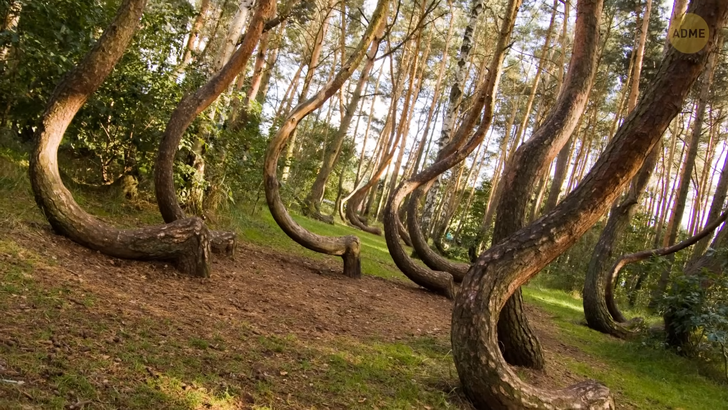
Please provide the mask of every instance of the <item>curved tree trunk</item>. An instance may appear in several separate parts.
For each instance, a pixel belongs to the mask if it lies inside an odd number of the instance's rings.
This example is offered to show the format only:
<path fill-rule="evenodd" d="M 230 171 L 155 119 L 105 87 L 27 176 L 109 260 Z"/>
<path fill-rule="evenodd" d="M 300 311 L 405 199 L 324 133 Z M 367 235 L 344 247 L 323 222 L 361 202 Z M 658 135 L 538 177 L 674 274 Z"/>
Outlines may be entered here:
<path fill-rule="evenodd" d="M 452 276 L 447 272 L 431 270 L 418 264 L 407 255 L 399 240 L 397 225 L 399 221 L 398 210 L 405 197 L 421 186 L 432 182 L 441 174 L 465 159 L 483 140 L 492 121 L 495 97 L 502 70 L 502 65 L 521 1 L 517 0 L 510 0 L 502 21 L 500 35 L 489 68 L 488 73 L 478 85 L 473 100 L 473 105 L 461 123 L 450 143 L 441 149 L 435 163 L 400 185 L 387 203 L 384 213 L 385 238 L 391 255 L 398 268 L 411 280 L 421 286 L 450 298 L 454 297 L 454 285 Z M 481 115 L 482 110 L 482 118 L 478 127 L 470 138 L 465 140 L 471 133 L 476 122 Z"/>
<path fill-rule="evenodd" d="M 523 382 L 504 360 L 497 343 L 497 327 L 500 311 L 517 288 L 533 277 L 543 268 L 571 246 L 599 219 L 639 170 L 647 156 L 678 112 L 691 87 L 704 68 L 709 53 L 716 45 L 712 38 L 705 50 L 688 56 L 673 49 L 669 51 L 654 80 L 635 110 L 631 113 L 583 181 L 552 211 L 483 253 L 469 271 L 454 304 L 452 323 L 453 356 L 464 391 L 478 409 L 614 409 L 614 403 L 607 388 L 595 382 L 585 382 L 560 391 L 539 389 Z M 704 17 L 712 33 L 725 24 L 728 17 L 728 3 L 721 0 L 694 0 L 690 11 Z"/>
<path fill-rule="evenodd" d="M 114 257 L 149 260 L 153 259 L 173 261 L 180 271 L 197 276 L 209 276 L 209 232 L 202 221 L 197 218 L 182 219 L 168 225 L 135 229 L 121 230 L 106 224 L 90 215 L 80 208 L 61 181 L 58 167 L 57 150 L 68 126 L 77 112 L 110 73 L 123 54 L 135 32 L 147 0 L 124 0 L 116 16 L 94 47 L 74 69 L 58 84 L 51 97 L 35 134 L 36 144 L 30 156 L 29 175 L 36 201 L 55 231 L 82 245 Z"/>
<path fill-rule="evenodd" d="M 313 40 L 313 44 L 309 58 L 306 64 L 307 69 L 303 84 L 302 89 L 297 101 L 299 105 L 305 102 L 308 98 L 308 93 L 316 70 L 319 66 L 319 62 L 324 40 L 327 34 L 329 26 L 329 20 L 334 4 L 334 0 L 328 2 L 328 7 L 323 11 L 322 22 L 318 29 L 316 36 Z M 283 183 L 287 182 L 290 172 L 290 162 L 294 154 L 298 130 L 294 129 L 287 142 L 285 157 L 285 163 L 282 170 L 281 179 Z"/>
<path fill-rule="evenodd" d="M 597 66 L 599 42 L 599 29 L 602 11 L 603 0 L 580 0 L 577 4 L 577 17 L 570 68 L 562 90 L 552 111 L 544 122 L 527 142 L 517 149 L 512 160 L 508 162 L 504 171 L 502 185 L 509 188 L 503 190 L 496 209 L 497 217 L 495 223 L 492 243 L 496 245 L 523 227 L 526 223 L 527 212 L 532 190 L 548 169 L 552 161 L 571 136 L 585 110 Z M 522 298 L 520 290 L 516 290 L 512 299 L 504 306 L 498 328 L 498 335 L 506 361 L 510 363 L 540 369 L 545 365 L 539 342 L 528 324 L 521 305 Z"/>
<path fill-rule="evenodd" d="M 336 134 L 331 142 L 325 149 L 323 163 L 312 186 L 310 193 L 306 201 L 308 206 L 307 213 L 322 221 L 333 224 L 333 218 L 320 214 L 320 206 L 323 199 L 325 187 L 337 159 L 343 143 L 356 112 L 363 91 L 375 62 L 375 58 L 379 48 L 380 43 L 384 34 L 384 25 L 382 25 L 376 34 L 367 54 L 365 64 L 362 69 L 354 92 L 346 108 L 346 113 L 342 121 Z"/>
<path fill-rule="evenodd" d="M 456 282 L 461 282 L 471 265 L 465 263 L 452 261 L 442 256 L 430 248 L 419 224 L 419 219 L 417 215 L 420 200 L 431 184 L 425 184 L 412 193 L 407 203 L 407 221 L 409 236 L 419 258 L 430 268 L 436 271 L 442 271 L 450 273 Z"/>
<path fill-rule="evenodd" d="M 631 183 L 627 196 L 616 206 L 612 207 L 606 224 L 600 235 L 589 262 L 586 273 L 583 291 L 583 300 L 584 310 L 588 325 L 593 329 L 607 333 L 615 334 L 606 330 L 610 327 L 603 324 L 601 308 L 607 308 L 603 302 L 609 274 L 607 265 L 612 258 L 613 250 L 619 236 L 623 233 L 637 208 L 640 196 L 647 186 L 662 148 L 661 141 L 653 149 L 645 161 L 640 171 Z M 610 314 L 618 323 L 626 321 L 619 311 Z M 612 280 L 617 281 L 615 276 Z"/>
<path fill-rule="evenodd" d="M 588 264 L 584 288 L 584 307 L 586 318 L 598 316 L 593 310 L 601 308 L 601 304 L 593 302 L 603 299 L 602 291 L 604 284 L 598 282 L 604 280 L 609 262 L 612 258 L 612 251 L 619 238 L 630 223 L 639 203 L 639 199 L 648 184 L 662 149 L 662 143 L 655 146 L 632 183 L 625 198 L 617 205 L 613 206 L 604 229 L 601 233 Z M 645 10 L 641 18 L 641 27 L 637 41 L 630 88 L 627 101 L 627 113 L 631 112 L 637 103 L 643 58 L 651 9 L 652 0 L 647 0 Z M 588 325 L 600 326 L 596 320 L 587 321 Z M 637 6 L 638 26 L 640 17 L 639 13 L 641 6 Z"/>
<path fill-rule="evenodd" d="M 390 134 L 386 141 L 381 143 L 382 157 L 376 170 L 368 182 L 351 194 L 346 205 L 346 214 L 348 221 L 358 228 L 372 234 L 381 235 L 381 230 L 375 227 L 369 227 L 362 218 L 357 215 L 356 210 L 364 200 L 369 192 L 371 196 L 364 214 L 367 215 L 373 199 L 376 193 L 376 187 L 381 177 L 385 172 L 394 156 L 402 134 L 396 132 L 396 125 L 397 103 L 404 80 L 403 70 L 398 70 L 396 76 L 396 80 L 393 79 L 394 86 L 392 92 L 392 101 L 387 119 L 380 138 L 381 139 L 388 133 Z M 405 45 L 403 53 L 401 67 L 405 67 L 409 64 L 407 49 L 407 45 Z M 391 57 L 390 60 L 390 74 L 393 75 L 393 65 Z"/>
<path fill-rule="evenodd" d="M 274 2 L 270 0 L 260 0 L 242 44 L 220 71 L 194 93 L 187 96 L 182 99 L 170 117 L 163 135 L 155 166 L 155 191 L 159 208 L 165 222 L 171 222 L 184 218 L 185 214 L 178 202 L 174 182 L 174 158 L 184 133 L 195 118 L 215 101 L 218 96 L 227 88 L 247 63 L 263 31 L 266 19 L 270 18 Z M 235 234 L 231 232 L 213 232 L 213 250 L 232 254 L 235 246 Z"/>
<path fill-rule="evenodd" d="M 306 248 L 325 254 L 342 256 L 344 264 L 344 274 L 351 277 L 359 277 L 361 273 L 359 254 L 360 250 L 360 240 L 354 236 L 349 236 L 334 238 L 313 234 L 296 223 L 288 213 L 280 196 L 279 187 L 276 172 L 279 157 L 286 143 L 300 121 L 314 110 L 321 107 L 325 102 L 339 90 L 357 68 L 365 56 L 367 49 L 379 31 L 380 26 L 385 24 L 389 0 L 380 0 L 377 5 L 368 27 L 354 52 L 345 63 L 332 81 L 327 84 L 311 98 L 298 105 L 284 121 L 276 134 L 271 140 L 266 151 L 264 167 L 264 183 L 267 202 L 274 219 L 287 235 Z"/>
<path fill-rule="evenodd" d="M 459 103 L 463 94 L 463 89 L 465 85 L 465 78 L 467 71 L 467 62 L 473 43 L 473 36 L 480 14 L 484 7 L 484 0 L 472 0 L 468 23 L 463 34 L 463 40 L 457 58 L 457 67 L 454 81 L 451 87 L 449 96 L 445 111 L 446 112 L 441 129 L 441 134 L 437 141 L 438 151 L 438 155 L 451 140 L 459 107 Z M 428 233 L 432 219 L 440 184 L 439 179 L 432 185 L 427 193 L 422 218 L 421 225 Z"/>
<path fill-rule="evenodd" d="M 626 338 L 634 334 L 635 330 L 624 324 L 627 320 L 617 307 L 614 296 L 614 289 L 619 272 L 627 265 L 645 260 L 652 257 L 669 255 L 686 248 L 709 236 L 717 228 L 728 218 L 728 211 L 720 215 L 715 220 L 694 236 L 670 247 L 643 251 L 622 256 L 614 263 L 610 269 L 596 277 L 586 277 L 583 305 L 587 323 L 593 329 L 622 338 Z"/>
<path fill-rule="evenodd" d="M 716 55 L 712 54 L 707 68 L 700 80 L 700 92 L 696 108 L 695 117 L 692 131 L 686 143 L 687 154 L 681 173 L 671 220 L 667 232 L 667 245 L 673 245 L 677 238 L 686 204 L 701 137 L 706 108 L 716 66 Z M 672 258 L 669 265 L 661 273 L 657 285 L 653 290 L 648 308 L 654 310 L 665 291 L 669 282 L 672 262 Z"/>

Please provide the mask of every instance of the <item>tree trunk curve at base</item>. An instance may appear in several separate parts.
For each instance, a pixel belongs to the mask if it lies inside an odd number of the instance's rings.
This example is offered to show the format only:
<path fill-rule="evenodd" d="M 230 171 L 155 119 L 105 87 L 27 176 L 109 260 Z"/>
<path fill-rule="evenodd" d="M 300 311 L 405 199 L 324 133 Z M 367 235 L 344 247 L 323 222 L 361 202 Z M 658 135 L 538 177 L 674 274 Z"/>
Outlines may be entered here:
<path fill-rule="evenodd" d="M 68 126 L 78 111 L 104 81 L 123 54 L 136 30 L 147 0 L 125 0 L 121 5 L 114 19 L 96 44 L 80 63 L 66 75 L 53 92 L 35 134 L 35 145 L 30 155 L 29 175 L 36 202 L 55 231 L 82 245 L 114 257 L 143 260 L 169 260 L 182 272 L 195 276 L 209 277 L 210 233 L 200 218 L 183 219 L 170 224 L 134 229 L 117 229 L 86 213 L 76 202 L 61 180 L 58 165 L 57 151 Z"/>
<path fill-rule="evenodd" d="M 271 0 L 261 0 L 256 7 L 256 11 L 249 25 L 242 42 L 228 62 L 203 85 L 193 93 L 184 97 L 179 103 L 171 115 L 161 140 L 154 171 L 155 183 L 155 190 L 158 206 L 164 220 L 169 223 L 185 218 L 185 213 L 179 204 L 174 183 L 174 160 L 184 133 L 196 117 L 213 103 L 220 94 L 222 94 L 245 67 L 257 44 L 266 26 L 266 20 L 271 18 L 275 7 L 275 2 Z M 234 232 L 216 231 L 211 235 L 212 251 L 232 256 L 236 245 L 236 236 Z"/>
<path fill-rule="evenodd" d="M 680 109 L 693 84 L 705 67 L 708 53 L 715 47 L 715 39 L 712 34 L 708 46 L 698 53 L 686 55 L 672 49 L 668 52 L 655 77 L 635 109 L 627 118 L 579 186 L 551 211 L 481 254 L 468 273 L 455 300 L 452 318 L 452 342 L 454 361 L 464 390 L 477 409 L 613 409 L 614 403 L 607 388 L 597 382 L 586 382 L 559 391 L 539 389 L 524 383 L 506 363 L 498 347 L 497 328 L 499 314 L 508 299 L 516 289 L 538 274 L 544 267 L 572 246 L 602 215 L 636 174 L 649 153 Z M 704 17 L 712 33 L 724 26 L 728 17 L 728 2 L 720 0 L 694 0 L 689 11 Z"/>
<path fill-rule="evenodd" d="M 359 238 L 355 236 L 329 237 L 315 234 L 307 230 L 295 222 L 286 209 L 281 197 L 277 175 L 278 160 L 287 143 L 300 121 L 314 110 L 320 107 L 343 86 L 363 59 L 369 46 L 374 40 L 381 27 L 386 21 L 387 11 L 389 4 L 389 0 L 379 0 L 366 31 L 355 50 L 333 79 L 312 97 L 298 105 L 288 116 L 281 125 L 276 134 L 271 140 L 266 150 L 264 166 L 264 185 L 267 203 L 273 218 L 285 233 L 295 241 L 308 249 L 321 253 L 342 257 L 344 266 L 344 275 L 351 277 L 361 277 L 360 251 L 361 245 Z"/>

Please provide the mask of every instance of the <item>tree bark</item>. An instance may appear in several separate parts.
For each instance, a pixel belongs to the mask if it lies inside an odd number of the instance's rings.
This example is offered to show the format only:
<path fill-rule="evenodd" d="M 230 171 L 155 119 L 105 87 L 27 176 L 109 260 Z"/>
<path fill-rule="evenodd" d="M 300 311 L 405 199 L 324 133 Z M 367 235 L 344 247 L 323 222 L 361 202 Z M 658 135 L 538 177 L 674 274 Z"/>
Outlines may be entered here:
<path fill-rule="evenodd" d="M 671 220 L 667 234 L 667 246 L 675 243 L 680 227 L 687 200 L 690 184 L 701 137 L 706 108 L 716 66 L 716 55 L 712 54 L 707 69 L 701 78 L 700 93 L 696 108 L 695 118 L 689 140 L 687 142 L 687 153 L 681 174 Z M 668 284 L 671 270 L 671 265 L 664 269 L 652 294 L 648 307 L 654 311 Z"/>
<path fill-rule="evenodd" d="M 446 272 L 430 270 L 412 260 L 401 245 L 397 228 L 399 207 L 405 197 L 421 186 L 432 182 L 441 174 L 466 158 L 483 140 L 486 132 L 492 121 L 495 97 L 502 70 L 502 65 L 521 1 L 517 0 L 509 0 L 503 19 L 497 44 L 489 66 L 488 73 L 478 85 L 473 100 L 473 105 L 461 123 L 451 141 L 441 149 L 435 163 L 403 183 L 398 187 L 385 207 L 384 218 L 385 236 L 390 254 L 398 268 L 411 280 L 422 287 L 450 298 L 454 297 L 454 286 L 452 276 Z M 469 139 L 468 138 L 482 110 L 482 118 L 478 127 Z"/>
<path fill-rule="evenodd" d="M 328 30 L 330 14 L 334 4 L 331 0 L 328 9 L 324 11 L 322 23 L 317 32 L 311 52 L 309 60 L 307 64 L 307 71 L 304 80 L 301 92 L 298 99 L 299 106 L 307 100 L 309 91 L 315 71 L 318 67 L 324 39 L 325 39 Z M 290 171 L 290 161 L 293 156 L 297 137 L 297 132 L 294 127 L 287 144 L 285 156 L 285 163 L 281 175 L 281 180 L 284 184 L 288 179 Z"/>
<path fill-rule="evenodd" d="M 272 17 L 273 0 L 260 0 L 256 12 L 244 37 L 242 44 L 220 71 L 215 74 L 212 78 L 195 92 L 183 98 L 172 114 L 165 129 L 155 165 L 155 191 L 159 208 L 163 218 L 168 223 L 184 218 L 185 214 L 178 202 L 174 182 L 173 166 L 174 158 L 184 133 L 195 118 L 211 104 L 230 84 L 247 63 L 263 31 L 266 19 Z M 213 237 L 213 250 L 232 254 L 235 246 L 235 234 L 231 232 L 214 232 Z"/>
<path fill-rule="evenodd" d="M 585 382 L 560 391 L 539 389 L 522 382 L 504 360 L 498 347 L 496 330 L 500 311 L 517 288 L 533 277 L 543 268 L 571 246 L 598 220 L 638 171 L 649 153 L 679 110 L 692 85 L 705 67 L 708 55 L 716 44 L 712 38 L 705 50 L 687 56 L 673 49 L 669 51 L 650 87 L 582 182 L 552 211 L 483 253 L 469 271 L 454 304 L 452 323 L 453 358 L 464 390 L 477 409 L 613 409 L 614 403 L 607 388 L 595 382 Z M 724 25 L 728 16 L 728 3 L 718 0 L 694 0 L 690 11 L 704 17 L 712 34 Z"/>
<path fill-rule="evenodd" d="M 271 140 L 266 151 L 264 166 L 264 184 L 268 206 L 274 219 L 287 235 L 306 248 L 325 254 L 341 256 L 344 263 L 344 275 L 351 277 L 359 277 L 361 273 L 359 254 L 360 250 L 360 240 L 355 236 L 349 236 L 334 238 L 313 234 L 296 223 L 288 213 L 280 196 L 279 187 L 276 172 L 279 156 L 300 121 L 307 115 L 321 106 L 342 87 L 363 60 L 369 46 L 372 42 L 381 25 L 385 24 L 387 11 L 389 4 L 388 0 L 380 0 L 377 5 L 368 27 L 354 52 L 344 64 L 332 81 L 325 85 L 322 89 L 309 99 L 298 105 L 284 121 L 276 134 Z"/>
<path fill-rule="evenodd" d="M 728 212 L 724 212 L 696 235 L 670 247 L 643 251 L 622 256 L 598 279 L 587 278 L 586 282 L 583 302 L 584 310 L 588 325 L 593 329 L 621 338 L 627 338 L 635 334 L 635 329 L 629 323 L 625 324 L 627 320 L 621 312 L 616 304 L 614 296 L 614 290 L 619 272 L 627 265 L 651 258 L 673 254 L 694 244 L 701 240 L 706 238 L 728 218 Z M 586 291 L 587 286 L 595 290 Z M 641 320 L 637 321 L 633 320 L 632 323 L 641 323 Z"/>
<path fill-rule="evenodd" d="M 707 223 L 709 225 L 717 218 L 724 206 L 727 194 L 728 194 L 728 155 L 726 155 L 713 198 L 710 209 L 708 214 Z M 710 241 L 710 237 L 705 237 L 696 243 L 692 251 L 691 261 L 694 261 L 700 258 L 705 252 Z"/>
<path fill-rule="evenodd" d="M 248 20 L 251 10 L 254 4 L 254 0 L 240 0 L 238 9 L 232 20 L 227 34 L 219 51 L 214 63 L 213 70 L 216 72 L 223 68 L 230 59 L 237 46 L 238 41 Z"/>
<path fill-rule="evenodd" d="M 205 22 L 205 19 L 210 7 L 210 0 L 201 0 L 200 5 L 200 9 L 193 22 L 185 48 L 185 50 L 181 61 L 176 71 L 180 73 L 184 71 L 184 69 L 192 60 L 193 53 L 197 51 L 198 42 L 199 38 L 199 34 L 203 27 Z"/>
<path fill-rule="evenodd" d="M 547 170 L 554 158 L 572 134 L 585 110 L 597 66 L 599 42 L 599 29 L 602 11 L 603 0 L 580 0 L 577 5 L 577 19 L 570 68 L 562 91 L 557 100 L 556 105 L 541 127 L 536 130 L 531 139 L 516 150 L 514 157 L 506 166 L 501 184 L 509 188 L 503 191 L 496 208 L 497 216 L 494 227 L 493 244 L 496 245 L 523 227 L 525 223 L 531 191 Z M 498 334 L 506 360 L 510 363 L 539 369 L 543 367 L 544 361 L 540 346 L 523 313 L 520 290 L 516 290 L 513 297 L 504 307 Z"/>
<path fill-rule="evenodd" d="M 29 170 L 31 184 L 37 203 L 55 231 L 82 245 L 111 256 L 130 259 L 156 260 L 170 260 L 183 272 L 196 276 L 209 276 L 209 232 L 202 221 L 197 218 L 183 219 L 167 225 L 123 230 L 113 227 L 90 215 L 80 208 L 62 182 L 59 174 L 57 152 L 65 131 L 77 112 L 104 81 L 123 54 L 135 32 L 147 0 L 125 0 L 121 5 L 114 19 L 93 48 L 75 68 L 65 76 L 53 92 L 35 134 L 35 145 L 31 154 Z"/>
<path fill-rule="evenodd" d="M 306 201 L 308 207 L 307 213 L 317 219 L 333 224 L 333 218 L 320 214 L 320 208 L 321 202 L 323 199 L 325 187 L 340 151 L 343 143 L 355 114 L 361 98 L 362 92 L 369 78 L 369 75 L 374 65 L 376 55 L 378 51 L 380 43 L 384 34 L 384 25 L 382 25 L 376 34 L 367 54 L 365 64 L 362 69 L 354 92 L 346 107 L 346 112 L 336 134 L 331 142 L 325 149 L 323 163 L 312 186 L 310 193 Z"/>
<path fill-rule="evenodd" d="M 451 87 L 445 115 L 441 129 L 441 135 L 437 141 L 438 153 L 450 142 L 453 129 L 459 108 L 458 103 L 461 98 L 465 84 L 466 65 L 473 43 L 473 34 L 475 30 L 479 16 L 484 7 L 484 0 L 472 0 L 468 23 L 463 34 L 463 40 L 458 54 L 457 67 L 454 81 Z M 427 193 L 421 222 L 421 226 L 425 228 L 429 232 L 430 227 L 436 200 L 439 190 L 440 183 L 439 178 L 430 188 Z"/>

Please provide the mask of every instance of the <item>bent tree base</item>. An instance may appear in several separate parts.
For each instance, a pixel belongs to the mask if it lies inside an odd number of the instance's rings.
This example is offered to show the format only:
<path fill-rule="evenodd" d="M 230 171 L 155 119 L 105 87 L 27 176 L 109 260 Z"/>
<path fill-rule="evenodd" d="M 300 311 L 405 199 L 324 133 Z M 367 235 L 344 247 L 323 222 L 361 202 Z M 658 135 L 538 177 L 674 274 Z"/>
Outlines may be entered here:
<path fill-rule="evenodd" d="M 209 275 L 210 232 L 199 218 L 182 219 L 172 224 L 135 229 L 121 230 L 107 224 L 85 212 L 75 201 L 61 180 L 58 165 L 57 151 L 66 129 L 78 111 L 108 75 L 124 52 L 136 29 L 147 0 L 125 0 L 121 5 L 114 19 L 96 44 L 80 63 L 58 84 L 51 97 L 35 134 L 35 145 L 30 156 L 29 177 L 36 201 L 55 231 L 82 245 L 114 257 L 143 260 L 169 260 L 184 273 L 205 277 Z"/>

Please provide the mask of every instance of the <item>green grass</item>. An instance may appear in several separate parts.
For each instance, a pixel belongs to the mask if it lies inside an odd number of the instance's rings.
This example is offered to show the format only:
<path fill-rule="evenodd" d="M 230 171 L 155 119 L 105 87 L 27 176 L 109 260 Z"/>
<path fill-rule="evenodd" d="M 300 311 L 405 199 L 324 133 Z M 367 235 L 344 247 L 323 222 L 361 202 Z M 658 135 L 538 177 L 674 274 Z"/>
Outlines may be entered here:
<path fill-rule="evenodd" d="M 155 409 L 232 408 L 277 409 L 285 408 L 420 409 L 462 408 L 457 395 L 451 394 L 458 386 L 448 339 L 406 337 L 394 343 L 338 336 L 324 342 L 303 341 L 294 335 L 258 334 L 249 323 L 237 322 L 233 328 L 213 321 L 199 328 L 182 328 L 173 320 L 96 316 L 92 312 L 105 302 L 93 294 L 63 285 L 49 287 L 37 280 L 39 270 L 54 271 L 55 260 L 20 245 L 5 231 L 35 229 L 22 226 L 29 221 L 45 223 L 34 203 L 28 183 L 25 158 L 0 154 L 0 315 L 3 319 L 0 335 L 0 366 L 21 372 L 14 378 L 32 381 L 23 387 L 0 382 L 0 409 L 42 408 L 59 409 L 91 400 L 93 408 Z M 556 353 L 559 365 L 580 376 L 600 380 L 617 394 L 617 403 L 643 409 L 728 409 L 728 387 L 702 364 L 658 348 L 654 340 L 621 341 L 586 328 L 580 299 L 573 295 L 532 285 L 524 289 L 525 301 L 547 312 L 558 341 L 579 350 L 579 355 Z M 340 264 L 339 258 L 312 253 L 290 240 L 278 227 L 266 209 L 253 216 L 241 207 L 233 207 L 219 222 L 221 228 L 234 227 L 244 241 L 317 260 L 329 259 Z M 294 219 L 308 230 L 325 235 L 356 235 L 362 240 L 362 267 L 365 274 L 392 280 L 406 280 L 391 261 L 384 239 L 340 224 L 332 226 L 295 215 Z M 122 225 L 158 223 L 160 219 L 153 205 L 139 209 L 87 193 L 74 191 L 75 196 L 90 212 Z"/>
<path fill-rule="evenodd" d="M 292 214 L 293 219 L 304 228 L 317 234 L 329 236 L 338 236 L 353 235 L 359 237 L 362 245 L 361 253 L 362 273 L 387 279 L 406 280 L 406 278 L 394 265 L 388 250 L 384 237 L 371 234 L 339 223 L 332 225 L 310 219 L 300 215 Z M 314 259 L 328 259 L 341 263 L 338 257 L 324 255 L 308 250 L 291 240 L 276 224 L 267 208 L 257 211 L 254 217 L 250 212 L 238 206 L 229 210 L 229 214 L 225 222 L 235 226 L 239 235 L 245 240 L 263 246 L 280 250 L 286 253 L 304 256 Z"/>
<path fill-rule="evenodd" d="M 552 315 L 554 324 L 558 330 L 559 340 L 575 347 L 599 361 L 599 366 L 567 356 L 560 357 L 572 371 L 583 376 L 599 380 L 612 390 L 620 393 L 625 401 L 639 409 L 728 409 L 728 385 L 706 375 L 712 373 L 704 364 L 677 355 L 662 348 L 653 347 L 654 341 L 646 339 L 623 341 L 589 329 L 585 324 L 581 300 L 567 293 L 554 290 L 526 287 L 523 292 L 526 302 L 536 305 Z"/>

